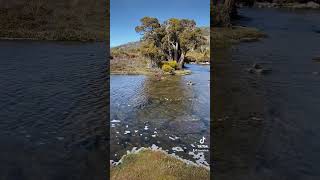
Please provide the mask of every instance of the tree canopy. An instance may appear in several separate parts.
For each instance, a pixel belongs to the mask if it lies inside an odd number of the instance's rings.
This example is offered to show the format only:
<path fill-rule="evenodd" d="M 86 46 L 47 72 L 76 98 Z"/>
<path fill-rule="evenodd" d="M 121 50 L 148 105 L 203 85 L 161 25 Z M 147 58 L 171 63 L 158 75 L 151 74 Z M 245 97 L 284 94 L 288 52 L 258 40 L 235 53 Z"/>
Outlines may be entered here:
<path fill-rule="evenodd" d="M 186 54 L 191 50 L 195 50 L 205 44 L 206 40 L 202 33 L 200 28 L 196 27 L 196 23 L 194 20 L 184 19 L 171 18 L 165 21 L 161 24 L 157 18 L 151 17 L 145 17 L 140 20 L 141 24 L 135 28 L 136 32 L 140 33 L 142 37 L 141 53 L 151 59 L 153 66 L 159 66 L 159 63 L 164 60 L 173 60 L 177 62 L 179 68 L 182 68 L 183 66 Z"/>

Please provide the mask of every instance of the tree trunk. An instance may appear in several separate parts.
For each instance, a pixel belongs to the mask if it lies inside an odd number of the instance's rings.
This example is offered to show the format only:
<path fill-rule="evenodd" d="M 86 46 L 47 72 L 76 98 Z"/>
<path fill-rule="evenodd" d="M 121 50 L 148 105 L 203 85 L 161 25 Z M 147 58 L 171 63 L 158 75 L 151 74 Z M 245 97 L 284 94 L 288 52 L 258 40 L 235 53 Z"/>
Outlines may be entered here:
<path fill-rule="evenodd" d="M 178 47 L 178 42 L 176 42 L 174 48 L 174 60 L 178 61 L 179 59 L 179 58 L 178 55 L 179 57 L 178 50 L 179 52 Z"/>
<path fill-rule="evenodd" d="M 170 47 L 169 50 L 168 60 L 172 60 L 173 59 L 172 55 L 172 51 Z"/>
<path fill-rule="evenodd" d="M 182 69 L 184 67 L 185 53 L 181 53 L 181 55 L 178 62 L 178 69 Z"/>
<path fill-rule="evenodd" d="M 223 7 L 224 11 L 223 17 L 224 15 L 225 17 L 225 21 L 224 19 L 226 26 L 231 26 L 231 20 L 234 15 L 235 17 L 236 11 L 236 7 L 235 0 L 225 0 L 224 3 Z"/>

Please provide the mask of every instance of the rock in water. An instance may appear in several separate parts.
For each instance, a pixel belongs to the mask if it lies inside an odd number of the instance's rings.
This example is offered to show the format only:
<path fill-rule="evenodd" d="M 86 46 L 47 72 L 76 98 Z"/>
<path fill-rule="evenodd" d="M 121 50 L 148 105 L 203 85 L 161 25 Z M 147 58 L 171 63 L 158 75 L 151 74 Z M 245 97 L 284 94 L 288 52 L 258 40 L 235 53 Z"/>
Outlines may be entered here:
<path fill-rule="evenodd" d="M 262 69 L 262 66 L 260 64 L 254 63 L 253 66 L 254 69 Z"/>
<path fill-rule="evenodd" d="M 320 57 L 314 57 L 313 60 L 317 62 L 320 62 Z"/>

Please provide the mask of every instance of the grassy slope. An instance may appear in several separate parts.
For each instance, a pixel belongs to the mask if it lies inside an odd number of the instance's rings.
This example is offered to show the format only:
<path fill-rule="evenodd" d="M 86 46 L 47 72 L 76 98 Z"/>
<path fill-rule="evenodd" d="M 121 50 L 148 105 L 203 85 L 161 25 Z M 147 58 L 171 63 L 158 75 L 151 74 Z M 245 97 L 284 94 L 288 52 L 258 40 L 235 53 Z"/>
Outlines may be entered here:
<path fill-rule="evenodd" d="M 210 180 L 209 170 L 204 168 L 192 165 L 189 165 L 182 161 L 173 157 L 169 156 L 163 152 L 157 151 L 145 150 L 135 154 L 130 154 L 125 157 L 122 164 L 111 168 L 111 180 L 166 180 L 187 180 L 191 179 L 198 180 Z"/>
<path fill-rule="evenodd" d="M 97 40 L 101 41 L 105 40 L 106 10 L 106 0 L 93 0 L 89 1 L 85 0 L 78 0 L 74 5 L 70 2 L 76 2 L 75 0 L 57 0 L 53 1 L 45 0 L 13 0 L 6 4 L 4 3 L 0 4 L 0 38 L 18 38 L 44 40 L 82 40 L 80 41 Z"/>

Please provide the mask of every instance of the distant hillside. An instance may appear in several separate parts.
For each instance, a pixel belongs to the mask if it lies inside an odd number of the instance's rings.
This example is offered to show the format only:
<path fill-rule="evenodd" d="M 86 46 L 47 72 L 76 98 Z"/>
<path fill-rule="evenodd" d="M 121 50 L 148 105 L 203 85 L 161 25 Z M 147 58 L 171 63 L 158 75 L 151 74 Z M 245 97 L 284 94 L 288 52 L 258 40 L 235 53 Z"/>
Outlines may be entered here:
<path fill-rule="evenodd" d="M 0 38 L 23 38 L 51 40 L 80 40 L 84 41 L 91 40 L 105 40 L 106 30 L 107 9 L 108 9 L 106 0 L 58 0 L 53 1 L 45 0 L 0 0 Z"/>
<path fill-rule="evenodd" d="M 132 49 L 139 48 L 140 44 L 140 41 L 135 41 L 137 42 L 131 42 L 121 45 L 114 47 L 112 48 L 121 49 L 127 49 L 134 48 Z"/>
<path fill-rule="evenodd" d="M 204 26 L 206 27 L 200 27 L 201 31 L 202 29 L 203 34 L 206 38 L 211 39 L 209 38 L 210 36 L 210 27 L 208 27 Z"/>

